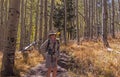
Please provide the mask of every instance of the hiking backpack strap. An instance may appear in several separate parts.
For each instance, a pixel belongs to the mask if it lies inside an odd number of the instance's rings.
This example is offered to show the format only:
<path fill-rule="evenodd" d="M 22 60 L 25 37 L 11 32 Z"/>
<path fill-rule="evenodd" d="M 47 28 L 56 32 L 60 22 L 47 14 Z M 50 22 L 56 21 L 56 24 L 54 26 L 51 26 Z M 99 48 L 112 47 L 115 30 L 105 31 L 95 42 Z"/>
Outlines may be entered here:
<path fill-rule="evenodd" d="M 47 52 L 50 44 L 50 39 L 48 39 L 48 42 L 46 48 L 46 50 Z"/>

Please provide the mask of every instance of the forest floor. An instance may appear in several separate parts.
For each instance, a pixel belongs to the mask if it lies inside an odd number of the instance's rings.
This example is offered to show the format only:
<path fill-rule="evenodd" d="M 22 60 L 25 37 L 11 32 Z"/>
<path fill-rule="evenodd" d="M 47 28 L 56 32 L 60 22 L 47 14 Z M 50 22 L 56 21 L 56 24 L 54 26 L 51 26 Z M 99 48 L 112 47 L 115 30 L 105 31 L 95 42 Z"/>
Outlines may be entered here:
<path fill-rule="evenodd" d="M 100 41 L 83 41 L 79 46 L 73 41 L 69 42 L 67 46 L 61 46 L 61 51 L 64 51 L 68 53 L 74 58 L 76 64 L 75 65 L 77 66 L 73 66 L 73 68 L 69 70 L 68 70 L 72 77 L 103 77 L 119 77 L 120 75 L 120 37 L 119 37 L 115 39 L 108 38 L 110 39 L 108 39 L 111 49 L 108 49 L 104 47 L 102 42 Z M 15 66 L 18 70 L 17 72 L 19 72 L 21 76 L 24 76 L 25 73 L 29 71 L 30 68 L 34 67 L 43 62 L 43 58 L 42 57 L 38 52 L 39 51 L 34 50 L 32 51 L 26 53 L 28 53 L 28 57 L 26 61 L 24 59 L 21 53 L 19 52 L 16 53 Z M 2 53 L 0 53 L 0 65 L 1 67 L 2 57 Z"/>

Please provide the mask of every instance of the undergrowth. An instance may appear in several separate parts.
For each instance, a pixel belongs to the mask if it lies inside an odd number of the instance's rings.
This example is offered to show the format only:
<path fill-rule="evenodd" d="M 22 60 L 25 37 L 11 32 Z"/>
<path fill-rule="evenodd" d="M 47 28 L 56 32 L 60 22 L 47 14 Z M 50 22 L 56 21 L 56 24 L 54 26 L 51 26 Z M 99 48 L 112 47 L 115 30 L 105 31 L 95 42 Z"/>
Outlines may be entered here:
<path fill-rule="evenodd" d="M 117 50 L 120 50 L 120 45 L 119 47 L 120 41 L 119 39 L 115 39 L 111 41 L 110 42 L 111 48 L 113 48 L 113 52 L 108 52 L 104 46 L 103 46 L 102 42 L 98 41 L 99 42 L 88 41 L 90 42 L 83 42 L 82 45 L 79 46 L 75 44 L 69 43 L 71 44 L 66 47 L 67 46 L 62 46 L 62 50 L 64 50 L 68 53 L 74 57 L 75 62 L 70 70 L 82 77 L 109 77 L 119 77 L 120 75 L 120 54 L 116 53 L 115 51 L 116 51 L 120 52 L 120 51 Z M 117 41 L 117 45 L 116 43 Z"/>
<path fill-rule="evenodd" d="M 72 63 L 71 66 L 68 71 L 71 75 L 81 77 L 119 77 L 120 75 L 120 54 L 116 53 L 115 51 L 116 51 L 120 52 L 120 39 L 109 39 L 109 41 L 110 45 L 113 50 L 113 52 L 108 52 L 106 48 L 104 47 L 102 42 L 100 41 L 92 42 L 94 41 L 83 41 L 82 44 L 78 46 L 74 41 L 70 42 L 69 43 L 67 46 L 61 46 L 61 51 L 65 51 L 67 53 L 72 56 L 73 65 Z M 23 54 L 19 52 L 16 52 L 15 65 L 16 68 L 22 77 L 30 68 L 34 67 L 40 63 L 43 62 L 43 58 L 42 57 L 38 52 L 37 50 L 34 50 L 30 52 L 25 52 L 28 53 L 28 57 L 24 59 Z M 0 53 L 0 65 L 1 67 L 2 57 L 2 53 Z"/>

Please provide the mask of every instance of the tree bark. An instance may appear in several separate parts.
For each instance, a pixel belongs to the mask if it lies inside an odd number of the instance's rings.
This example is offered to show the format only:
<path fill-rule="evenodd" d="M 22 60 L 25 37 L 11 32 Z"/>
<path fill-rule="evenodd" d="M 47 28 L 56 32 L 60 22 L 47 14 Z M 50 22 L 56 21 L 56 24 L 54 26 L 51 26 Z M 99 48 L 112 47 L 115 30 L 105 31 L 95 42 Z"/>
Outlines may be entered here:
<path fill-rule="evenodd" d="M 114 22 L 115 12 L 114 7 L 115 9 L 114 4 L 114 0 L 112 0 L 112 23 L 111 21 L 112 29 L 112 37 L 115 38 L 115 29 Z"/>
<path fill-rule="evenodd" d="M 7 27 L 8 14 L 8 2 L 10 1 L 6 0 L 5 3 L 5 12 L 4 21 L 3 34 L 3 42 L 2 40 L 3 44 L 3 50 L 4 52 L 4 48 L 6 44 L 6 33 L 8 28 Z"/>
<path fill-rule="evenodd" d="M 84 9 L 85 17 L 85 21 L 86 25 L 85 23 L 84 37 L 85 39 L 89 39 L 90 37 L 90 4 L 88 0 L 84 0 Z"/>
<path fill-rule="evenodd" d="M 66 35 L 66 31 L 67 21 L 67 11 L 66 4 L 66 0 L 64 0 L 64 8 L 65 6 L 64 11 L 65 15 L 63 16 L 65 16 L 64 21 L 64 44 L 67 45 Z"/>
<path fill-rule="evenodd" d="M 25 41 L 25 26 L 24 21 L 25 23 L 24 18 L 24 0 L 21 0 L 21 28 L 20 41 L 20 50 L 24 48 L 22 47 L 25 47 L 25 43 L 24 45 Z"/>
<path fill-rule="evenodd" d="M 54 0 L 51 0 L 51 10 L 49 23 L 49 30 L 53 29 L 54 28 L 53 23 L 53 17 L 54 5 Z"/>
<path fill-rule="evenodd" d="M 41 0 L 40 3 L 40 20 L 39 33 L 39 46 L 38 44 L 39 51 L 40 53 L 40 45 L 42 44 L 43 38 L 42 39 L 43 33 L 42 34 L 43 30 L 43 0 Z"/>
<path fill-rule="evenodd" d="M 92 27 L 91 23 L 92 19 L 91 21 L 91 11 L 92 13 L 91 6 L 91 0 L 88 0 L 88 22 L 87 29 L 88 27 L 87 33 L 88 31 L 87 35 L 88 33 L 88 41 L 91 37 L 91 25 Z"/>
<path fill-rule="evenodd" d="M 4 5 L 4 0 L 1 0 L 0 7 L 0 28 L 1 26 L 0 31 L 0 51 L 3 50 L 3 43 L 4 45 L 3 40 L 3 31 L 4 33 L 3 29 L 4 25 L 3 27 L 3 14 L 4 8 L 3 3 Z"/>
<path fill-rule="evenodd" d="M 103 42 L 105 47 L 110 47 L 109 44 L 107 40 L 107 22 L 108 18 L 107 7 L 107 0 L 102 0 L 102 30 Z"/>
<path fill-rule="evenodd" d="M 120 17 L 120 0 L 118 0 L 119 8 L 119 19 Z M 120 23 L 120 18 L 119 21 Z"/>
<path fill-rule="evenodd" d="M 112 18 L 111 13 L 111 6 L 108 5 L 109 9 L 109 15 L 108 13 L 109 20 L 109 24 L 108 28 L 109 32 L 108 30 L 109 34 L 112 34 L 112 29 L 111 24 L 112 26 L 111 21 L 111 16 Z"/>
<path fill-rule="evenodd" d="M 30 45 L 32 33 L 33 19 L 33 4 L 34 0 L 31 0 L 30 9 L 30 22 L 29 31 L 28 42 Z"/>
<path fill-rule="evenodd" d="M 94 4 L 95 6 L 94 1 L 96 0 L 91 0 L 91 10 L 90 8 L 91 14 L 91 29 L 90 27 L 91 31 L 90 29 L 91 32 L 90 39 L 93 39 L 94 27 L 94 17 L 95 13 L 94 12 L 94 6 L 95 8 Z"/>
<path fill-rule="evenodd" d="M 14 76 L 15 74 L 14 67 L 15 61 L 14 63 L 15 56 L 16 44 L 17 36 L 18 24 L 20 12 L 19 13 L 20 9 L 20 0 L 10 0 L 9 6 L 10 4 L 9 8 L 8 17 L 8 24 L 7 22 L 8 29 L 7 34 L 7 38 L 6 42 L 7 40 L 7 45 L 5 46 L 5 50 L 3 54 L 2 67 L 2 75 L 6 77 L 7 76 Z"/>
<path fill-rule="evenodd" d="M 27 20 L 27 6 L 28 0 L 25 1 L 25 6 L 24 13 L 25 11 L 24 16 L 24 22 L 25 30 L 24 28 L 25 32 L 25 40 L 24 43 L 26 47 L 28 44 L 28 35 L 27 26 L 26 22 L 27 22 L 26 18 Z"/>
<path fill-rule="evenodd" d="M 47 38 L 48 30 L 48 19 L 47 14 L 48 16 L 47 10 L 48 2 L 47 4 L 48 0 L 45 0 L 45 4 L 44 13 L 44 23 L 45 21 L 44 30 L 44 40 L 48 39 Z"/>
<path fill-rule="evenodd" d="M 77 35 L 77 42 L 78 46 L 80 42 L 80 38 L 79 29 L 79 23 L 78 19 L 79 21 L 78 17 L 79 19 L 78 14 L 78 0 L 76 0 L 76 17 L 77 29 L 77 33 L 76 31 Z"/>
<path fill-rule="evenodd" d="M 99 29 L 98 17 L 99 19 L 98 9 L 97 4 L 98 6 L 97 2 L 99 1 L 95 0 L 95 21 L 96 31 L 96 35 L 97 39 L 99 36 L 99 32 L 98 27 Z"/>
<path fill-rule="evenodd" d="M 38 20 L 39 8 L 39 1 L 41 0 L 37 0 L 36 8 L 37 6 L 36 11 L 36 17 L 35 30 L 35 37 L 34 41 L 38 40 L 37 39 L 38 34 L 37 36 L 38 30 Z"/>

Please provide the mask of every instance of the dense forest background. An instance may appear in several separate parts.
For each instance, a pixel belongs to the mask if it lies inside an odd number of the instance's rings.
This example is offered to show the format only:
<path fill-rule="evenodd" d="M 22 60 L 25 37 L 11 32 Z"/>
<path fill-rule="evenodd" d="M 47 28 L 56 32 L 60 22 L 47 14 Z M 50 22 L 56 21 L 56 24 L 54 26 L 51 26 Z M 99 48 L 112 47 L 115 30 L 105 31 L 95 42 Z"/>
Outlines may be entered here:
<path fill-rule="evenodd" d="M 105 48 L 112 48 L 112 44 L 109 40 L 110 38 L 114 40 L 119 39 L 120 31 L 120 0 L 0 0 L 0 46 L 0 50 L 3 54 L 2 63 L 3 74 L 12 74 L 14 73 L 14 69 L 13 69 L 15 61 L 14 62 L 15 56 L 15 51 L 20 51 L 24 49 L 27 46 L 34 42 L 36 42 L 37 43 L 35 47 L 40 52 L 39 46 L 40 48 L 40 46 L 47 38 L 49 30 L 54 29 L 57 31 L 57 38 L 61 38 L 60 39 L 61 44 L 67 46 L 72 41 L 73 41 L 78 45 L 82 45 L 82 42 L 85 41 L 89 42 L 90 41 L 99 42 L 97 41 L 102 41 L 103 44 Z M 27 53 L 23 53 L 24 57 Z M 10 63 L 10 66 L 5 65 Z M 117 75 L 116 73 L 116 77 L 118 77 L 119 72 Z M 8 69 L 10 70 L 5 70 Z M 115 76 L 110 76 L 113 77 Z"/>
<path fill-rule="evenodd" d="M 39 40 L 42 42 L 47 38 L 47 34 L 50 29 L 54 29 L 54 27 L 57 31 L 61 32 L 61 36 L 60 36 L 62 40 L 73 40 L 78 39 L 78 41 L 82 38 L 89 39 L 93 39 L 97 40 L 103 33 L 104 35 L 104 29 L 103 31 L 104 26 L 102 26 L 103 21 L 102 8 L 103 7 L 105 7 L 106 11 L 106 19 L 105 19 L 107 24 L 106 25 L 106 32 L 108 36 L 113 36 L 111 37 L 115 38 L 115 33 L 118 33 L 120 28 L 120 18 L 119 20 L 120 14 L 119 0 L 107 0 L 107 2 L 105 6 L 103 5 L 102 7 L 102 0 L 78 0 L 78 2 L 74 1 L 75 0 L 66 1 L 66 14 L 65 11 L 65 5 L 64 0 L 49 0 L 45 1 L 39 0 L 21 0 L 20 3 L 20 13 L 18 29 L 17 36 L 17 47 L 20 49 L 34 41 Z M 0 18 L 1 28 L 0 32 L 1 37 L 0 40 L 4 42 L 5 42 L 5 39 L 7 28 L 8 13 L 9 7 L 9 0 L 1 0 L 1 5 Z M 4 43 L 2 44 L 1 42 L 1 49 L 3 49 L 2 47 Z"/>

